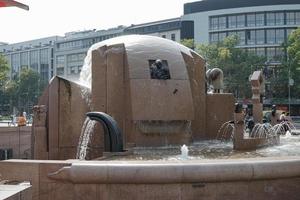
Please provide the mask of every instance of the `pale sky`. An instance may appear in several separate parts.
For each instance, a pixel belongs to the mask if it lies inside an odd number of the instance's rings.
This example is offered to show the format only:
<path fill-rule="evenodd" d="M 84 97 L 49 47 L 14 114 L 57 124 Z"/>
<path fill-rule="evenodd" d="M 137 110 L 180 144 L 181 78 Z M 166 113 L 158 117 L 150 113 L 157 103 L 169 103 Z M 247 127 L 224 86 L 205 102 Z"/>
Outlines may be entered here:
<path fill-rule="evenodd" d="M 56 35 L 63 36 L 65 32 L 94 29 L 105 29 L 115 27 L 119 25 L 127 25 L 143 23 L 171 18 L 178 17 L 183 15 L 183 3 L 192 2 L 197 0 L 17 0 L 20 2 L 29 5 L 30 9 L 29 11 L 14 7 L 0 8 L 0 42 L 14 43 L 34 39 Z"/>

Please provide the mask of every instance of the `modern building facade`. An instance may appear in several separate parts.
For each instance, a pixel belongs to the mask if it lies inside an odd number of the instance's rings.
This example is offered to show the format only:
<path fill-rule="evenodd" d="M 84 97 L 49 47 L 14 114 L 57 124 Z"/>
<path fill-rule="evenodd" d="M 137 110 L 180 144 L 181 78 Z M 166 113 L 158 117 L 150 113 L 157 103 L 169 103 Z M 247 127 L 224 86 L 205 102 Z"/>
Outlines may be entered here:
<path fill-rule="evenodd" d="M 183 39 L 193 39 L 194 37 L 194 26 L 193 21 L 184 21 L 180 19 L 182 18 L 171 18 L 173 19 L 168 19 L 164 20 L 141 24 L 136 25 L 132 25 L 128 27 L 124 30 L 124 34 L 136 34 L 149 35 L 161 37 L 172 40 L 178 42 L 179 42 Z"/>
<path fill-rule="evenodd" d="M 54 60 L 53 62 L 54 54 L 54 43 L 60 38 L 57 36 L 50 37 L 44 38 L 23 42 L 12 44 L 6 44 L 0 45 L 0 51 L 6 58 L 10 67 L 10 76 L 11 78 L 19 74 L 22 68 L 30 68 L 38 72 L 43 80 L 49 80 L 51 77 L 51 73 L 54 69 Z"/>
<path fill-rule="evenodd" d="M 10 44 L 0 43 L 0 52 L 6 56 L 11 66 L 11 75 L 18 74 L 21 68 L 25 67 L 29 67 L 39 72 L 44 79 L 49 79 L 56 74 L 68 78 L 78 78 L 88 49 L 93 44 L 114 37 L 126 34 L 144 34 L 162 37 L 179 42 L 183 39 L 194 39 L 195 44 L 214 43 L 223 40 L 226 36 L 235 35 L 239 35 L 239 48 L 243 48 L 260 56 L 266 56 L 270 66 L 279 64 L 279 59 L 284 53 L 282 45 L 286 40 L 291 31 L 300 26 L 300 4 L 299 0 L 253 0 L 249 1 L 243 0 L 205 0 L 184 4 L 184 14 L 182 17 L 128 26 L 128 27 L 121 26 L 105 30 L 91 30 L 66 33 L 64 37 L 57 36 L 29 41 L 15 44 Z"/>
<path fill-rule="evenodd" d="M 207 43 L 214 43 L 222 40 L 227 36 L 234 35 L 238 35 L 239 39 L 239 43 L 238 47 L 246 49 L 258 55 L 267 57 L 268 63 L 272 63 L 276 64 L 284 52 L 282 48 L 282 44 L 287 38 L 291 31 L 300 26 L 300 0 L 253 0 L 249 1 L 245 0 L 204 0 L 185 4 L 184 7 L 184 14 L 182 18 L 184 20 L 190 20 L 194 21 L 194 39 L 196 44 Z"/>
<path fill-rule="evenodd" d="M 120 27 L 113 28 L 106 30 L 91 30 L 74 32 L 66 33 L 64 37 L 59 39 L 55 44 L 55 53 L 54 57 L 55 63 L 55 69 L 51 75 L 52 76 L 57 75 L 65 77 L 71 79 L 78 79 L 82 67 L 84 63 L 84 59 L 88 50 L 90 46 L 96 43 L 104 40 L 122 35 L 124 31 L 125 26 L 118 26 Z"/>

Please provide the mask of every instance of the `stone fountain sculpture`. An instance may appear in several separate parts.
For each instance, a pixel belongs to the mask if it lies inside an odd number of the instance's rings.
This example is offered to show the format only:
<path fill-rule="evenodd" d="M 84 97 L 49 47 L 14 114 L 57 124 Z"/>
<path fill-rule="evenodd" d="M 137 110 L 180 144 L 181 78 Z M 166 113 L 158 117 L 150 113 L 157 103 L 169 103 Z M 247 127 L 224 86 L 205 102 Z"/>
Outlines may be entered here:
<path fill-rule="evenodd" d="M 205 94 L 205 70 L 203 58 L 191 50 L 171 41 L 151 36 L 124 36 L 102 42 L 92 47 L 88 54 L 90 63 L 83 70 L 91 80 L 91 84 L 74 83 L 58 76 L 53 79 L 41 98 L 35 112 L 33 129 L 34 133 L 34 157 L 45 160 L 9 160 L 0 162 L 0 178 L 8 180 L 29 181 L 32 186 L 32 198 L 22 195 L 21 199 L 54 199 L 58 200 L 73 199 L 83 199 L 87 200 L 102 199 L 116 200 L 123 199 L 154 199 L 158 200 L 171 199 L 234 199 L 299 199 L 300 157 L 225 159 L 204 160 L 200 158 L 193 160 L 150 160 L 146 161 L 110 160 L 92 160 L 88 161 L 74 160 L 81 128 L 85 121 L 87 112 L 96 111 L 107 113 L 115 119 L 123 135 L 123 142 L 125 149 L 135 146 L 139 147 L 164 145 L 197 141 L 204 139 L 214 139 L 221 124 L 232 119 L 234 111 L 234 100 L 232 95 L 219 93 Z M 105 150 L 105 126 L 96 126 L 90 149 L 102 155 Z M 241 109 L 237 106 L 234 118 L 236 131 L 240 134 L 243 127 Z M 163 72 L 158 70 L 151 76 L 151 67 L 157 60 L 161 60 L 158 69 L 165 68 Z M 241 135 L 236 135 L 238 141 L 245 142 Z M 165 77 L 165 79 L 153 78 L 154 77 Z"/>
<path fill-rule="evenodd" d="M 80 135 L 80 126 L 82 126 L 87 112 L 95 111 L 106 113 L 115 119 L 122 133 L 122 138 L 124 149 L 129 149 L 133 147 L 162 146 L 176 144 L 181 145 L 204 139 L 212 139 L 216 138 L 218 127 L 225 122 L 233 118 L 234 99 L 232 94 L 218 93 L 206 94 L 205 75 L 205 60 L 195 52 L 179 44 L 160 38 L 149 36 L 124 36 L 99 43 L 91 47 L 88 53 L 88 61 L 81 72 L 86 75 L 84 85 L 72 82 L 59 77 L 54 78 L 38 104 L 45 105 L 48 109 L 47 116 L 49 120 L 46 126 L 46 135 L 48 154 L 44 159 L 58 159 L 75 158 L 77 146 Z M 105 132 L 102 127 L 97 127 L 91 144 L 90 151 L 99 152 L 95 157 L 100 157 L 105 150 Z M 217 69 L 212 69 L 210 79 L 214 85 L 215 91 L 220 91 L 222 87 L 222 72 Z"/>
<path fill-rule="evenodd" d="M 234 145 L 234 149 L 239 150 L 245 150 L 256 149 L 268 145 L 274 145 L 279 144 L 279 137 L 273 129 L 269 128 L 271 130 L 266 130 L 268 133 L 268 135 L 264 134 L 258 136 L 260 137 L 253 137 L 255 138 L 250 137 L 246 138 L 245 134 L 244 113 L 242 111 L 242 105 L 236 104 L 234 116 L 234 139 L 233 141 Z M 252 94 L 253 114 L 254 122 L 259 125 L 265 130 L 262 123 L 263 113 L 263 105 L 262 98 L 264 94 L 265 90 L 264 79 L 263 75 L 261 71 L 255 71 L 251 76 L 250 80 L 252 88 Z"/>
<path fill-rule="evenodd" d="M 214 69 L 208 69 L 206 72 L 206 77 L 209 87 L 213 89 L 213 93 L 222 93 L 223 87 L 224 87 L 223 80 L 223 71 L 221 69 L 217 68 L 212 68 Z"/>
<path fill-rule="evenodd" d="M 265 93 L 265 82 L 264 77 L 262 71 L 256 71 L 251 75 L 250 82 L 251 82 L 252 94 L 253 113 L 254 122 L 257 123 L 262 123 L 263 113 L 263 105 L 262 98 Z"/>

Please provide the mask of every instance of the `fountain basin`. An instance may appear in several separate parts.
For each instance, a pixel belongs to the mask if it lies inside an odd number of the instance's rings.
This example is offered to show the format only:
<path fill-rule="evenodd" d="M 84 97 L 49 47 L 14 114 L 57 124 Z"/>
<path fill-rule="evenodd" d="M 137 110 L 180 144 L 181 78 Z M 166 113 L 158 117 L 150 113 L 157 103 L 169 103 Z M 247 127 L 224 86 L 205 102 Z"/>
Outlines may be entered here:
<path fill-rule="evenodd" d="M 218 160 L 184 161 L 179 161 L 175 162 L 169 161 L 168 162 L 154 161 L 149 162 L 133 161 L 122 162 L 118 161 L 95 161 L 75 162 L 70 166 L 64 167 L 53 173 L 49 174 L 49 178 L 61 181 L 69 181 L 78 184 L 163 184 L 186 183 L 211 182 L 244 181 L 250 181 L 286 178 L 300 177 L 300 158 L 287 157 L 279 160 L 275 159 L 250 159 L 228 160 Z"/>
<path fill-rule="evenodd" d="M 240 139 L 234 143 L 234 149 L 239 150 L 251 150 L 259 148 L 270 145 L 278 145 L 280 141 L 280 137 L 279 135 L 275 135 L 267 138 L 259 137 L 261 138 L 246 138 Z"/>
<path fill-rule="evenodd" d="M 32 199 L 46 199 L 50 198 L 58 200 L 69 199 L 83 199 L 87 200 L 98 199 L 107 199 L 111 200 L 128 199 L 155 199 L 159 200 L 168 199 L 184 200 L 197 199 L 278 199 L 293 200 L 298 198 L 300 194 L 300 159 L 298 155 L 297 157 L 280 157 L 272 158 L 201 160 L 193 161 L 189 160 L 183 161 L 86 161 L 71 160 L 63 161 L 21 160 L 11 160 L 0 162 L 0 170 L 3 179 L 18 180 L 29 180 L 32 185 Z"/>

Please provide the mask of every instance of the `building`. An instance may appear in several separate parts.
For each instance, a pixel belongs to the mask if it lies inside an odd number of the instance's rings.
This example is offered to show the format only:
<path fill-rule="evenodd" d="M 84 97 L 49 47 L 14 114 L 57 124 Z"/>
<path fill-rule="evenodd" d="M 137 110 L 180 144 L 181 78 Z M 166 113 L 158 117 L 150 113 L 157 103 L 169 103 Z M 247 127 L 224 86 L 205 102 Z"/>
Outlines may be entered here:
<path fill-rule="evenodd" d="M 86 54 L 90 46 L 96 43 L 104 40 L 122 35 L 125 27 L 120 25 L 119 27 L 113 28 L 106 30 L 91 30 L 74 32 L 66 33 L 64 37 L 56 41 L 55 46 L 55 69 L 51 75 L 52 76 L 57 75 L 65 77 L 71 79 L 78 79 L 81 69 L 83 65 Z"/>
<path fill-rule="evenodd" d="M 217 42 L 222 40 L 226 37 L 234 34 L 239 36 L 240 41 L 239 42 L 238 47 L 245 48 L 249 51 L 261 56 L 267 56 L 269 66 L 278 64 L 278 58 L 284 54 L 282 47 L 282 43 L 286 40 L 291 31 L 300 26 L 300 0 L 253 0 L 249 1 L 245 0 L 205 0 L 185 4 L 184 7 L 184 14 L 181 20 L 190 20 L 194 21 L 194 38 L 196 44 Z"/>
<path fill-rule="evenodd" d="M 53 60 L 54 56 L 54 43 L 60 38 L 57 36 L 52 36 L 54 37 L 49 37 L 12 44 L 6 44 L 0 45 L 0 52 L 6 57 L 8 62 L 10 66 L 10 76 L 11 78 L 19 74 L 22 68 L 30 68 L 38 72 L 43 80 L 48 80 L 51 78 L 51 74 L 54 70 L 54 64 Z"/>
<path fill-rule="evenodd" d="M 182 18 L 171 18 L 173 19 L 169 19 L 158 21 L 147 23 L 140 24 L 136 25 L 132 25 L 124 29 L 124 34 L 136 34 L 149 35 L 161 37 L 175 41 L 179 42 L 183 39 L 193 39 L 194 37 L 194 26 L 193 21 L 184 21 L 180 19 Z"/>

